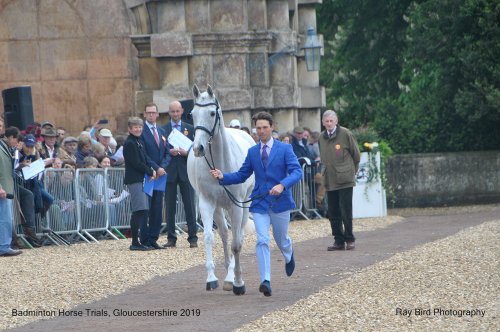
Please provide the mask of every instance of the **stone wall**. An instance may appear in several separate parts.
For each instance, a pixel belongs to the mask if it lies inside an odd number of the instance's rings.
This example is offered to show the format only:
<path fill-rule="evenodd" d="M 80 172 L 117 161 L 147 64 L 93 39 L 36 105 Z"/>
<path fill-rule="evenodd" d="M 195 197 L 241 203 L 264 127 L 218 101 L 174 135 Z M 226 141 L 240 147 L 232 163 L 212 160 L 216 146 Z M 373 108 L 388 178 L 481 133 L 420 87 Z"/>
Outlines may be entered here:
<path fill-rule="evenodd" d="M 413 207 L 438 206 L 500 202 L 500 151 L 486 151 L 480 152 L 443 153 L 398 155 L 391 157 L 387 164 L 387 179 L 393 190 L 393 196 L 389 191 L 386 199 L 390 208 L 394 199 L 396 207 Z"/>
<path fill-rule="evenodd" d="M 191 87 L 195 82 L 202 89 L 211 84 L 223 107 L 225 123 L 238 117 L 244 125 L 249 126 L 252 114 L 263 109 L 273 112 L 279 130 L 289 130 L 299 123 L 318 131 L 320 127 L 320 110 L 326 106 L 324 88 L 319 86 L 318 72 L 306 72 L 303 52 L 299 49 L 304 42 L 308 25 L 316 27 L 315 8 L 322 0 L 98 0 L 73 1 L 51 0 L 0 0 L 0 90 L 21 85 L 32 85 L 35 122 L 48 120 L 66 128 L 70 133 L 77 135 L 84 126 L 106 116 L 110 121 L 110 130 L 126 131 L 126 119 L 130 114 L 141 114 L 145 104 L 153 100 L 159 105 L 161 112 L 166 112 L 172 99 L 191 99 Z"/>
<path fill-rule="evenodd" d="M 79 134 L 85 124 L 92 123 L 102 117 L 109 118 L 111 129 L 126 128 L 126 115 L 134 111 L 134 81 L 137 74 L 136 51 L 130 42 L 130 27 L 127 9 L 122 1 L 92 0 L 80 1 L 38 0 L 20 0 L 16 1 L 0 1 L 0 90 L 21 85 L 32 85 L 33 110 L 35 122 L 48 120 L 66 128 L 70 133 Z M 0 97 L 0 109 L 3 109 L 3 102 Z"/>
<path fill-rule="evenodd" d="M 126 0 L 134 21 L 132 40 L 139 51 L 140 82 L 136 95 L 136 108 L 141 109 L 143 105 L 152 99 L 158 104 L 161 112 L 166 112 L 171 100 L 191 98 L 191 88 L 194 83 L 202 89 L 211 84 L 221 104 L 226 124 L 233 118 L 238 118 L 244 126 L 251 127 L 250 117 L 257 111 L 268 110 L 273 112 L 279 131 L 289 130 L 299 123 L 309 126 L 314 130 L 320 130 L 320 109 L 326 105 L 324 88 L 320 87 L 318 72 L 306 72 L 303 52 L 299 49 L 304 42 L 308 25 L 316 27 L 315 7 L 320 1 L 274 0 L 227 0 L 205 1 L 194 0 L 174 1 Z"/>

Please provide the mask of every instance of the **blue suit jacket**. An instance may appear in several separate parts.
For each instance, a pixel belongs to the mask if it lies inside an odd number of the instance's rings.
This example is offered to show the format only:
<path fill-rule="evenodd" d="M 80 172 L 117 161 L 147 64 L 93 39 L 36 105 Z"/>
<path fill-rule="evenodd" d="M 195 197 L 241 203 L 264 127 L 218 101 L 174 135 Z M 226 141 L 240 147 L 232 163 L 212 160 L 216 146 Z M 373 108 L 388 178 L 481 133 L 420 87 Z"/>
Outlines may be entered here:
<path fill-rule="evenodd" d="M 302 170 L 294 153 L 291 145 L 274 140 L 269 156 L 267 168 L 265 170 L 262 163 L 260 149 L 262 148 L 260 143 L 250 148 L 243 164 L 237 172 L 229 173 L 225 173 L 223 179 L 220 183 L 226 185 L 236 184 L 245 182 L 248 177 L 255 173 L 255 186 L 250 198 L 257 198 L 251 202 L 250 212 L 267 213 L 269 208 L 276 213 L 283 212 L 295 208 L 295 203 L 292 198 L 291 187 L 296 183 L 300 181 L 302 177 Z M 286 188 L 280 196 L 272 196 L 268 194 L 271 188 L 280 183 Z M 257 197 L 262 195 L 267 195 L 262 199 Z"/>
<path fill-rule="evenodd" d="M 159 146 L 157 145 L 153 135 L 150 130 L 146 123 L 145 123 L 141 137 L 143 143 L 146 156 L 146 163 L 156 171 L 160 167 L 166 170 L 170 162 L 171 158 L 168 148 L 167 136 L 164 130 L 156 125 L 156 128 L 160 142 Z"/>

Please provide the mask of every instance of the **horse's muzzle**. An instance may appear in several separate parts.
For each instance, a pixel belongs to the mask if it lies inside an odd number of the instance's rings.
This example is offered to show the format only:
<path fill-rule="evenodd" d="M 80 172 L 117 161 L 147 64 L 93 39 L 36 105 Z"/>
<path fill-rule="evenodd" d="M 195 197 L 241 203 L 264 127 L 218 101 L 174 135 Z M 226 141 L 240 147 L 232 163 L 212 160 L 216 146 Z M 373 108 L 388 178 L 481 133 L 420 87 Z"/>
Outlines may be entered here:
<path fill-rule="evenodd" d="M 204 146 L 202 145 L 195 145 L 193 148 L 194 153 L 195 157 L 203 157 L 205 155 Z"/>

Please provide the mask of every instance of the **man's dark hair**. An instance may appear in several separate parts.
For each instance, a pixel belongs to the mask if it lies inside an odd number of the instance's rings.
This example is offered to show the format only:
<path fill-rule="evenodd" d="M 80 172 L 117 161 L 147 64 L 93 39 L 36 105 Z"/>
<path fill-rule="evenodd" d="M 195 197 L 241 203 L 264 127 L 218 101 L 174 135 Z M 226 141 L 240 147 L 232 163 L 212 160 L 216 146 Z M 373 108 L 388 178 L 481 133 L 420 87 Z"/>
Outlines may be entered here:
<path fill-rule="evenodd" d="M 8 127 L 5 131 L 5 137 L 12 137 L 16 139 L 18 139 L 20 134 L 20 132 L 18 128 L 16 127 Z"/>
<path fill-rule="evenodd" d="M 257 121 L 258 120 L 267 120 L 272 127 L 273 123 L 273 119 L 271 114 L 267 112 L 260 112 L 256 114 L 252 117 L 254 124 L 255 126 Z"/>

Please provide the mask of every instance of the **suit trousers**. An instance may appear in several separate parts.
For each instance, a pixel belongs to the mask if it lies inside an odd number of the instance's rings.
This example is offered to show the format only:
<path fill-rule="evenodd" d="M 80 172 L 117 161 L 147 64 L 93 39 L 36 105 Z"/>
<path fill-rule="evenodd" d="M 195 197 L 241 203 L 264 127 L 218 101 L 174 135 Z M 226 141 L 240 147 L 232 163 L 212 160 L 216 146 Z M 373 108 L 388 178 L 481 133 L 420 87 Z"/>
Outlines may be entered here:
<path fill-rule="evenodd" d="M 330 191 L 327 192 L 328 204 L 328 215 L 332 231 L 336 244 L 342 245 L 346 242 L 354 242 L 355 238 L 353 234 L 352 213 L 352 209 L 353 187 Z"/>
<path fill-rule="evenodd" d="M 268 213 L 260 213 L 254 212 L 253 215 L 257 237 L 256 246 L 256 253 L 261 283 L 265 280 L 271 281 L 271 265 L 269 243 L 269 228 L 271 224 L 274 239 L 285 259 L 287 263 L 291 260 L 293 250 L 292 245 L 292 241 L 288 234 L 288 229 L 290 218 L 290 211 L 275 213 L 268 209 Z"/>
<path fill-rule="evenodd" d="M 159 239 L 159 235 L 161 230 L 162 219 L 163 203 L 163 192 L 154 190 L 152 198 L 148 196 L 149 202 L 149 217 L 147 223 L 141 223 L 140 232 L 140 240 L 143 245 L 149 245 L 155 242 Z"/>
<path fill-rule="evenodd" d="M 182 201 L 184 206 L 185 214 L 188 230 L 188 240 L 191 244 L 198 241 L 197 230 L 194 201 L 194 190 L 189 182 L 180 180 L 176 182 L 167 182 L 165 195 L 166 195 L 167 230 L 167 236 L 169 240 L 177 241 L 177 236 L 175 230 L 176 209 L 177 203 L 176 204 L 177 192 L 177 184 L 179 185 Z"/>

